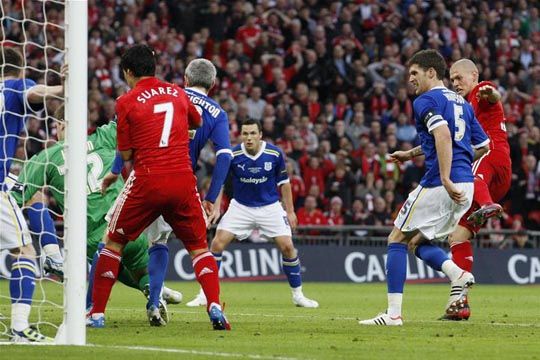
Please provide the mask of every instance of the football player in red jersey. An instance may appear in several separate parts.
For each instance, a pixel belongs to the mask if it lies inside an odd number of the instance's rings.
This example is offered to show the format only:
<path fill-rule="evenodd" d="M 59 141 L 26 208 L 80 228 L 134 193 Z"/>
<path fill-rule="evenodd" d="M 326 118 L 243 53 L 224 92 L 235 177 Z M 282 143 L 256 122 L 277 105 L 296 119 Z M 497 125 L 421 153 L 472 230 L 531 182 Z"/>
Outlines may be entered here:
<path fill-rule="evenodd" d="M 498 216 L 502 213 L 502 207 L 496 203 L 502 199 L 509 190 L 511 182 L 511 159 L 505 124 L 505 118 L 500 94 L 493 83 L 486 81 L 479 82 L 479 73 L 475 64 L 470 59 L 461 59 L 453 64 L 450 69 L 450 79 L 456 92 L 466 98 L 471 104 L 482 127 L 490 139 L 490 151 L 473 163 L 473 171 L 475 175 L 473 205 L 460 221 L 458 227 L 448 238 L 451 248 L 452 258 L 456 264 L 464 270 L 471 272 L 473 264 L 473 253 L 470 241 L 489 217 Z M 463 289 L 451 289 L 450 299 L 447 305 L 447 312 L 441 319 L 456 320 L 468 319 L 470 314 L 467 296 L 459 297 Z"/>
<path fill-rule="evenodd" d="M 220 306 L 218 270 L 215 259 L 209 251 L 206 239 L 206 222 L 190 160 L 188 130 L 201 126 L 201 117 L 182 89 L 176 85 L 164 82 L 155 77 L 156 61 L 154 51 L 146 45 L 135 45 L 127 50 L 122 56 L 120 65 L 127 83 L 132 88 L 129 92 L 117 99 L 116 110 L 118 119 L 117 132 L 118 148 L 124 160 L 133 160 L 133 169 L 117 202 L 105 238 L 105 247 L 102 251 L 96 266 L 94 282 L 93 305 L 87 319 L 87 325 L 93 327 L 104 327 L 105 321 L 104 313 L 111 290 L 117 278 L 122 251 L 126 243 L 137 238 L 142 231 L 161 215 L 171 225 L 177 238 L 181 239 L 186 249 L 191 255 L 196 276 L 208 300 L 208 314 L 215 330 L 229 330 L 230 326 Z M 151 324 L 157 326 L 166 325 L 158 309 L 151 304 L 146 311 Z"/>

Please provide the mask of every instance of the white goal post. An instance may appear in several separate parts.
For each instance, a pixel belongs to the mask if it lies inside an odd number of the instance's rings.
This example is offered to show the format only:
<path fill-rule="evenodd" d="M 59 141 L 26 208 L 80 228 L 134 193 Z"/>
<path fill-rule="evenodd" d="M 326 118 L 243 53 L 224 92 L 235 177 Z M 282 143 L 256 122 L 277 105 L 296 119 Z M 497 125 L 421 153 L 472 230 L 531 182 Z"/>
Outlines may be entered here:
<path fill-rule="evenodd" d="M 88 4 L 86 0 L 67 0 L 65 13 L 66 61 L 69 67 L 69 74 L 65 89 L 66 127 L 66 157 L 65 200 L 65 253 L 64 306 L 63 325 L 59 331 L 56 340 L 57 344 L 74 345 L 86 345 L 85 308 L 86 282 L 86 256 L 87 218 L 86 179 L 87 167 L 86 161 L 87 121 L 87 72 Z"/>

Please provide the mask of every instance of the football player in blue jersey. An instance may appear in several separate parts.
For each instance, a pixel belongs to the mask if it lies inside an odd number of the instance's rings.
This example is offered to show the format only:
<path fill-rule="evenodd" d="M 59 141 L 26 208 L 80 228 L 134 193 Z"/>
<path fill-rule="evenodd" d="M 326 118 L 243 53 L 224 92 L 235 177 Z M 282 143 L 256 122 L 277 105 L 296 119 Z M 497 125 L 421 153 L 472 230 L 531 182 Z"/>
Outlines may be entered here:
<path fill-rule="evenodd" d="M 194 171 L 201 151 L 210 139 L 216 153 L 216 161 L 209 190 L 202 202 L 207 218 L 208 225 L 215 223 L 220 218 L 220 193 L 227 176 L 232 157 L 229 133 L 229 123 L 227 114 L 214 99 L 207 95 L 215 84 L 217 70 L 214 65 L 208 60 L 201 58 L 192 60 L 188 65 L 185 72 L 185 90 L 188 96 L 199 112 L 203 120 L 201 127 L 195 130 L 190 130 L 190 155 Z M 148 267 L 150 279 L 149 298 L 148 307 L 157 306 L 162 290 L 168 262 L 168 249 L 166 245 L 168 238 L 172 231 L 171 227 L 160 217 L 145 231 L 151 244 L 149 251 L 149 263 Z M 104 189 L 117 178 L 123 166 L 123 162 L 119 161 L 113 165 L 112 173 L 105 178 L 103 185 Z M 159 313 L 153 313 L 148 316 L 154 318 L 149 321 L 153 325 L 165 325 L 158 319 Z M 178 295 L 174 302 L 181 302 L 181 294 L 176 292 L 168 295 Z M 199 304 L 192 304 L 193 307 Z"/>
<path fill-rule="evenodd" d="M 443 80 L 446 70 L 446 61 L 436 50 L 423 50 L 418 52 L 408 61 L 409 73 L 409 81 L 415 88 L 417 97 L 413 104 L 417 131 L 421 141 L 421 152 L 426 156 L 426 171 L 418 187 L 411 193 L 401 209 L 394 223 L 394 227 L 388 239 L 387 271 L 388 305 L 387 311 L 371 319 L 359 321 L 363 325 L 402 325 L 402 298 L 407 269 L 407 244 L 412 241 L 415 245 L 415 255 L 423 260 L 431 267 L 446 274 L 454 286 L 468 288 L 474 284 L 474 278 L 472 274 L 461 269 L 449 258 L 443 250 L 433 244 L 432 240 L 443 239 L 455 229 L 459 220 L 471 206 L 473 193 L 473 180 L 472 165 L 475 149 L 480 154 L 488 151 L 489 140 L 474 115 L 472 107 L 458 94 L 444 87 Z"/>
<path fill-rule="evenodd" d="M 296 306 L 311 308 L 316 308 L 320 305 L 314 300 L 305 297 L 302 291 L 302 285 L 300 261 L 293 244 L 291 228 L 296 228 L 297 220 L 292 199 L 292 192 L 286 168 L 284 156 L 280 148 L 262 141 L 262 127 L 259 121 L 250 119 L 242 123 L 240 135 L 243 143 L 233 148 L 233 158 L 230 171 L 233 183 L 233 197 L 228 209 L 219 223 L 210 249 L 216 258 L 219 267 L 221 263 L 222 253 L 230 242 L 235 238 L 242 240 L 247 238 L 256 227 L 264 236 L 274 239 L 276 245 L 282 254 L 283 270 L 287 278 L 292 291 L 292 301 Z M 196 299 L 198 305 L 203 305 L 207 302 L 201 291 Z M 285 207 L 285 211 L 279 200 L 278 187 L 281 187 L 282 198 Z"/>
<path fill-rule="evenodd" d="M 15 50 L 6 46 L 1 47 L 0 63 L 0 195 L 0 228 L 0 249 L 8 249 L 14 260 L 11 267 L 10 294 L 12 303 L 11 310 L 11 324 L 10 337 L 13 342 L 52 342 L 52 339 L 43 335 L 36 329 L 29 325 L 29 317 L 35 284 L 36 266 L 35 262 L 36 254 L 26 222 L 19 207 L 9 193 L 7 179 L 12 161 L 15 155 L 20 135 L 24 130 L 27 114 L 41 110 L 47 97 L 63 98 L 64 89 L 63 85 L 54 86 L 38 85 L 33 81 L 23 77 L 23 57 Z M 62 71 L 63 76 L 68 72 L 65 66 Z"/>

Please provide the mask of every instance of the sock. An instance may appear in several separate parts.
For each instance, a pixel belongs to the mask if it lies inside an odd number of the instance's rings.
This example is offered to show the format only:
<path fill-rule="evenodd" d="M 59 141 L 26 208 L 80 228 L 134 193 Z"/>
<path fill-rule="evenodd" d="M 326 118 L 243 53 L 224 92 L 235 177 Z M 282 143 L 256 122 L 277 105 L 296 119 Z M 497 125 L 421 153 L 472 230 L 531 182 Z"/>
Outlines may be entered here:
<path fill-rule="evenodd" d="M 221 265 L 222 259 L 222 252 L 212 252 L 212 254 L 214 257 L 216 261 L 218 269 L 219 270 Z"/>
<path fill-rule="evenodd" d="M 402 309 L 403 294 L 401 293 L 389 293 L 387 294 L 388 306 L 388 315 L 392 318 L 401 317 Z"/>
<path fill-rule="evenodd" d="M 450 280 L 450 281 L 454 281 L 458 279 L 464 271 L 459 267 L 451 260 L 448 260 L 443 263 L 441 267 L 443 272 L 445 273 Z"/>
<path fill-rule="evenodd" d="M 388 245 L 386 270 L 387 274 L 388 310 L 388 315 L 392 317 L 401 316 L 401 311 L 402 297 L 404 286 L 406 280 L 407 264 L 407 245 L 400 243 L 392 243 Z"/>
<path fill-rule="evenodd" d="M 198 282 L 199 282 L 207 300 L 207 309 L 213 303 L 220 304 L 219 295 L 220 290 L 218 272 L 219 271 L 215 260 L 210 252 L 204 252 L 193 258 L 193 266 Z"/>
<path fill-rule="evenodd" d="M 165 245 L 157 244 L 154 245 L 148 250 L 149 256 L 148 268 L 149 274 L 150 294 L 148 303 L 158 307 L 162 289 L 166 273 L 169 257 L 168 247 Z"/>
<path fill-rule="evenodd" d="M 469 272 L 472 272 L 473 264 L 473 251 L 471 242 L 467 240 L 467 241 L 451 245 L 452 260 L 462 269 Z"/>
<path fill-rule="evenodd" d="M 448 258 L 445 252 L 440 248 L 436 246 L 429 242 L 425 242 L 416 247 L 415 255 L 422 260 L 428 265 L 432 268 L 438 271 L 442 270 L 441 266 Z"/>
<path fill-rule="evenodd" d="M 103 243 L 99 243 L 98 246 L 97 250 L 94 254 L 91 265 L 88 277 L 88 285 L 86 299 L 86 309 L 90 309 L 92 305 L 92 299 L 93 287 L 95 272 L 96 265 L 98 260 L 100 251 L 104 248 L 105 244 Z"/>
<path fill-rule="evenodd" d="M 283 270 L 287 277 L 290 287 L 294 289 L 300 287 L 302 284 L 301 271 L 300 266 L 300 262 L 298 256 L 288 259 L 283 256 L 282 261 Z"/>
<path fill-rule="evenodd" d="M 28 319 L 30 311 L 35 284 L 35 265 L 33 259 L 22 256 L 18 256 L 11 267 L 10 293 L 12 304 L 12 328 L 17 331 L 21 331 L 25 329 L 29 326 Z"/>
<path fill-rule="evenodd" d="M 473 201 L 477 203 L 481 207 L 493 203 L 489 190 L 488 186 L 485 181 L 481 178 L 475 175 L 474 182 L 474 190 Z"/>
<path fill-rule="evenodd" d="M 55 262 L 63 262 L 63 260 L 58 244 L 54 222 L 47 207 L 42 203 L 34 203 L 26 211 L 29 221 L 29 228 L 34 233 L 39 234 L 39 238 L 40 244 L 47 256 L 52 258 Z"/>
<path fill-rule="evenodd" d="M 94 281 L 92 301 L 93 305 L 90 314 L 99 313 L 104 313 L 112 288 L 117 279 L 120 267 L 121 255 L 117 252 L 111 249 L 105 247 L 100 253 L 100 255 L 96 265 Z"/>

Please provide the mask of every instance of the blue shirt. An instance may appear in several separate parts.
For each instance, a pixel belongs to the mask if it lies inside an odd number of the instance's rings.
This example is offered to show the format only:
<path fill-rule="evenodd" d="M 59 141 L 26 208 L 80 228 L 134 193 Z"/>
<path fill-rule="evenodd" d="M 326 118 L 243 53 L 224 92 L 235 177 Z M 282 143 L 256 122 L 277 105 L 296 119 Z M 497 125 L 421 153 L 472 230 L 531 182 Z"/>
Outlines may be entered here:
<path fill-rule="evenodd" d="M 439 126 L 446 124 L 449 128 L 452 140 L 452 161 L 450 178 L 454 183 L 473 182 L 474 178 L 472 171 L 473 149 L 485 146 L 489 143 L 489 139 L 478 122 L 471 106 L 462 96 L 444 87 L 435 87 L 416 98 L 413 104 L 416 127 L 426 159 L 426 171 L 419 185 L 425 187 L 434 187 L 442 185 L 434 137 L 431 132 Z"/>
<path fill-rule="evenodd" d="M 4 190 L 4 181 L 9 172 L 12 160 L 15 155 L 20 135 L 24 128 L 27 114 L 33 111 L 26 98 L 26 91 L 37 84 L 29 79 L 10 79 L 0 83 L 0 190 Z"/>
<path fill-rule="evenodd" d="M 194 171 L 201 151 L 210 138 L 213 144 L 217 159 L 208 193 L 205 198 L 213 203 L 219 194 L 227 175 L 232 154 L 229 135 L 229 123 L 227 113 L 211 98 L 193 88 L 186 88 L 185 91 L 191 102 L 197 109 L 201 115 L 202 119 L 202 126 L 195 130 L 190 130 L 190 144 L 189 142 L 190 155 Z"/>
<path fill-rule="evenodd" d="M 248 154 L 243 143 L 233 148 L 233 158 L 230 171 L 232 173 L 233 189 L 233 198 L 241 204 L 250 207 L 258 207 L 268 205 L 279 201 L 278 186 L 289 182 L 288 176 L 285 164 L 284 156 L 280 148 L 262 141 L 260 151 L 254 156 Z"/>
<path fill-rule="evenodd" d="M 186 88 L 185 91 L 191 102 L 199 111 L 203 120 L 201 127 L 195 130 L 190 130 L 190 154 L 194 170 L 195 168 L 201 151 L 209 139 L 212 141 L 217 156 L 223 153 L 232 154 L 229 135 L 229 124 L 226 112 L 211 98 L 206 95 L 191 88 Z"/>

